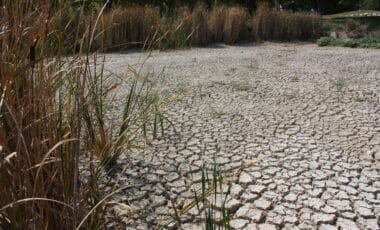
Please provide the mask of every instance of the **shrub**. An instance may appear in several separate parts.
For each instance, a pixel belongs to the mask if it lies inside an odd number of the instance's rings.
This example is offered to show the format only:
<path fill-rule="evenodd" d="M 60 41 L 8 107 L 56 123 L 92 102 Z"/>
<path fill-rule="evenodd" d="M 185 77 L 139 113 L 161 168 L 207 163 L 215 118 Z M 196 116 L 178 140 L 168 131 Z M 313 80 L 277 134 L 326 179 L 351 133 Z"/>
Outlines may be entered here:
<path fill-rule="evenodd" d="M 348 37 L 351 38 L 360 38 L 365 37 L 368 33 L 367 26 L 359 22 L 352 19 L 348 19 L 350 20 L 347 20 L 346 25 L 345 31 L 346 31 Z"/>
<path fill-rule="evenodd" d="M 321 37 L 321 38 L 317 40 L 317 45 L 320 46 L 327 46 L 332 44 L 332 39 L 334 38 L 328 37 Z"/>
<path fill-rule="evenodd" d="M 317 40 L 318 47 L 319 46 L 338 46 L 354 48 L 380 48 L 380 39 L 368 37 L 359 39 L 339 39 L 328 37 L 323 37 Z"/>

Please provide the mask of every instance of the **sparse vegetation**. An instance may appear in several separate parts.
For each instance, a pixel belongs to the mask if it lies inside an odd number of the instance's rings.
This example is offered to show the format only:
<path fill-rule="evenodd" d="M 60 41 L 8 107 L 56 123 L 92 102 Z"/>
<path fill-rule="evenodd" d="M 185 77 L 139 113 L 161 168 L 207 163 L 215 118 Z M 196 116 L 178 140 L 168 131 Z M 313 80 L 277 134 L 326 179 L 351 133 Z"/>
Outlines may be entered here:
<path fill-rule="evenodd" d="M 317 44 L 320 46 L 338 46 L 354 48 L 380 48 L 380 39 L 378 38 L 372 38 L 366 37 L 368 38 L 352 39 L 343 39 L 327 37 L 323 37 L 317 40 Z"/>
<path fill-rule="evenodd" d="M 244 82 L 232 82 L 231 87 L 236 91 L 247 91 L 251 89 L 251 87 L 248 83 Z"/>

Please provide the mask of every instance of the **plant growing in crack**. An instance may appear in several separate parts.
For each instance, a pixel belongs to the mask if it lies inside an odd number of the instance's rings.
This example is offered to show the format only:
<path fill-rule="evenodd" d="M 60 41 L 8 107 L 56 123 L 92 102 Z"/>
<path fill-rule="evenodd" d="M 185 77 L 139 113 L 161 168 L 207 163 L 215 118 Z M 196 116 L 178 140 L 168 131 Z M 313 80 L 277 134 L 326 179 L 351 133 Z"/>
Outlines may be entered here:
<path fill-rule="evenodd" d="M 232 82 L 231 85 L 232 89 L 236 91 L 248 91 L 252 88 L 251 87 L 247 82 Z"/>
<path fill-rule="evenodd" d="M 342 98 L 344 95 L 346 86 L 346 82 L 342 78 L 338 78 L 334 83 L 334 86 L 336 90 L 337 96 L 337 98 L 338 102 L 341 102 Z"/>
<path fill-rule="evenodd" d="M 205 230 L 214 230 L 218 229 L 223 230 L 227 230 L 231 229 L 229 221 L 229 214 L 226 203 L 229 192 L 229 187 L 226 191 L 226 184 L 225 179 L 220 168 L 216 162 L 216 154 L 214 154 L 212 167 L 208 167 L 205 163 L 197 170 L 190 169 L 191 172 L 196 172 L 201 174 L 200 187 L 192 185 L 191 191 L 194 193 L 194 199 L 189 203 L 180 208 L 175 205 L 172 200 L 172 205 L 175 213 L 174 217 L 162 224 L 161 224 L 159 229 L 165 229 L 169 226 L 180 225 L 182 224 L 181 217 L 187 213 L 192 209 L 196 208 L 198 215 L 202 218 L 204 227 Z M 220 213 L 215 210 L 216 206 L 220 206 Z M 194 179 L 193 174 L 190 174 L 193 181 Z M 206 146 L 203 151 L 206 152 Z"/>

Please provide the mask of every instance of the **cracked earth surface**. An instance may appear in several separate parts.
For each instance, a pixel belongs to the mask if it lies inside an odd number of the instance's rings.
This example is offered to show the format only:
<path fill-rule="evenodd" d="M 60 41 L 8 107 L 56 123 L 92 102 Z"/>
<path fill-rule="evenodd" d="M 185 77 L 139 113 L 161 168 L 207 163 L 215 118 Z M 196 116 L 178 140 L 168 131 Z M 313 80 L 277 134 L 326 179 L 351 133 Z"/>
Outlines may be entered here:
<path fill-rule="evenodd" d="M 127 170 L 119 172 L 120 183 L 136 183 L 141 184 L 115 197 L 115 214 L 128 229 L 152 229 L 174 215 L 173 205 L 179 209 L 194 199 L 193 188 L 200 184 L 200 173 L 195 170 L 205 162 L 212 163 L 214 158 L 225 175 L 229 175 L 229 191 L 226 204 L 230 214 L 230 224 L 233 229 L 379 229 L 380 203 L 380 51 L 368 49 L 322 48 L 309 44 L 279 44 L 268 43 L 258 46 L 203 48 L 166 52 L 153 52 L 144 67 L 158 72 L 163 70 L 171 92 L 175 93 L 182 88 L 186 92 L 181 99 L 169 105 L 165 113 L 173 123 L 176 131 L 169 128 L 164 136 L 148 145 L 142 150 L 136 150 L 120 159 L 121 163 L 130 162 Z M 126 64 L 136 64 L 143 53 L 111 54 L 107 56 L 107 67 L 121 72 Z M 186 214 L 180 217 L 182 223 L 168 226 L 174 229 L 202 229 L 202 218 L 194 207 Z M 137 215 L 130 211 L 131 207 L 144 215 Z M 219 207 L 217 202 L 215 208 L 217 213 Z"/>

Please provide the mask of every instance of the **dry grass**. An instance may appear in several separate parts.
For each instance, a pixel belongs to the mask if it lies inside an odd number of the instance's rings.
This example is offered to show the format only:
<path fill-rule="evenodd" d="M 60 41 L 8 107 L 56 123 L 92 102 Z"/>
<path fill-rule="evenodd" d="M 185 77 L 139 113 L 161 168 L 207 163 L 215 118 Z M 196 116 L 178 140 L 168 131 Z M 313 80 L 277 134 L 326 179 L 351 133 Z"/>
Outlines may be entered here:
<path fill-rule="evenodd" d="M 183 7 L 175 9 L 172 16 L 160 16 L 159 10 L 151 6 L 140 6 L 116 7 L 100 16 L 99 25 L 96 32 L 98 36 L 92 46 L 96 49 L 103 48 L 108 50 L 121 49 L 133 46 L 139 47 L 165 49 L 172 48 L 183 48 L 191 46 L 204 46 L 213 42 L 221 42 L 232 44 L 248 40 L 309 40 L 319 37 L 321 33 L 321 19 L 318 15 L 306 13 L 294 13 L 286 11 L 272 11 L 265 2 L 260 4 L 251 17 L 244 7 L 236 7 L 216 6 L 210 11 L 202 4 L 198 4 L 192 10 Z M 71 47 L 74 43 L 77 51 L 81 45 L 76 38 L 78 30 L 82 38 L 89 35 L 87 28 L 91 28 L 95 22 L 96 17 L 89 15 L 79 15 L 78 11 L 70 9 L 61 12 L 54 20 L 53 28 L 60 28 L 64 33 L 63 45 Z"/>
<path fill-rule="evenodd" d="M 161 105 L 168 102 L 162 101 L 146 82 L 139 82 L 137 77 L 130 84 L 128 97 L 124 105 L 124 112 L 119 116 L 121 127 L 110 127 L 108 123 L 115 123 L 106 119 L 106 105 L 110 91 L 114 88 L 112 81 L 108 82 L 103 70 L 103 62 L 94 54 L 90 54 L 88 50 L 103 49 L 102 43 L 107 45 L 119 42 L 138 40 L 150 35 L 150 25 L 143 24 L 151 21 L 141 19 L 140 30 L 134 31 L 132 21 L 126 22 L 122 33 L 132 32 L 130 37 L 124 38 L 118 35 L 117 40 L 108 41 L 103 37 L 110 28 L 104 26 L 112 20 L 106 21 L 102 16 L 102 9 L 97 13 L 85 13 L 84 9 L 64 8 L 53 10 L 49 5 L 49 1 L 6 0 L 1 2 L 0 21 L 0 74 L 0 198 L 0 229 L 75 229 L 80 222 L 85 229 L 100 229 L 103 223 L 106 206 L 102 202 L 111 196 L 102 193 L 98 180 L 105 166 L 115 164 L 118 156 L 131 148 L 133 140 L 151 130 L 150 126 L 157 127 L 158 117 L 162 116 L 159 110 Z M 145 16 L 156 13 L 143 8 L 133 17 L 134 21 L 143 11 Z M 64 52 L 71 52 L 70 59 L 63 56 Z"/>
<path fill-rule="evenodd" d="M 223 32 L 224 32 L 224 42 L 228 44 L 233 44 L 237 42 L 242 40 L 242 35 L 247 24 L 247 13 L 245 9 L 241 7 L 232 7 L 228 9 L 227 13 L 226 17 L 227 16 L 225 20 Z"/>
<path fill-rule="evenodd" d="M 274 11 L 269 8 L 267 3 L 264 2 L 259 5 L 257 10 L 254 15 L 253 20 L 253 31 L 254 35 L 257 40 L 308 40 L 316 38 L 321 35 L 321 20 L 320 16 L 314 14 L 304 13 L 294 13 L 286 11 Z"/>
<path fill-rule="evenodd" d="M 209 15 L 208 21 L 209 25 L 209 29 L 211 36 L 212 42 L 223 42 L 228 44 L 232 44 L 236 43 L 245 39 L 244 35 L 248 29 L 248 25 L 247 22 L 248 18 L 248 14 L 246 10 L 242 7 L 235 7 L 215 6 Z"/>
<path fill-rule="evenodd" d="M 192 24 L 192 31 L 191 44 L 195 46 L 203 46 L 208 44 L 209 42 L 209 33 L 208 24 L 207 20 L 208 14 L 207 10 L 205 6 L 201 4 L 200 4 L 196 6 L 192 12 L 191 18 Z"/>
<path fill-rule="evenodd" d="M 211 39 L 216 42 L 220 42 L 224 41 L 224 34 L 225 20 L 227 17 L 228 8 L 224 6 L 215 6 L 209 14 L 208 22 L 210 31 Z"/>
<path fill-rule="evenodd" d="M 158 9 L 147 6 L 129 6 L 131 7 L 123 8 L 119 7 L 112 10 L 101 16 L 99 31 L 101 33 L 99 41 L 104 41 L 102 45 L 108 49 L 123 48 L 130 46 L 142 46 L 147 39 L 151 39 L 154 34 L 158 29 L 161 20 Z"/>
<path fill-rule="evenodd" d="M 37 229 L 52 228 L 59 229 L 63 227 L 73 228 L 83 209 L 82 191 L 78 190 L 78 162 L 80 131 L 77 127 L 80 114 L 79 102 L 83 97 L 80 89 L 82 81 L 78 78 L 83 74 L 84 70 L 80 62 L 75 65 L 69 62 L 67 68 L 63 68 L 63 63 L 58 55 L 53 59 L 49 58 L 52 53 L 49 44 L 50 35 L 55 36 L 49 33 L 49 7 L 47 2 L 35 5 L 28 1 L 3 1 L 4 10 L 1 19 L 1 58 L 0 56 L 2 102 L 0 124 L 0 143 L 3 149 L 1 153 L 0 175 L 0 205 L 1 209 L 0 216 L 1 227 L 19 229 L 33 228 Z M 70 75 L 73 86 L 66 94 L 66 100 L 57 95 L 64 75 Z M 15 152 L 11 160 L 3 161 Z M 48 200 L 38 200 L 44 198 Z"/>

